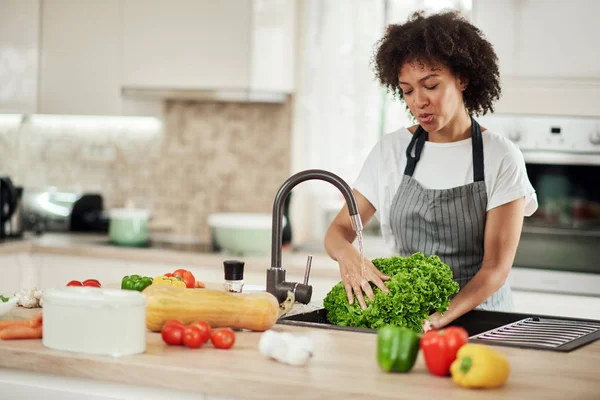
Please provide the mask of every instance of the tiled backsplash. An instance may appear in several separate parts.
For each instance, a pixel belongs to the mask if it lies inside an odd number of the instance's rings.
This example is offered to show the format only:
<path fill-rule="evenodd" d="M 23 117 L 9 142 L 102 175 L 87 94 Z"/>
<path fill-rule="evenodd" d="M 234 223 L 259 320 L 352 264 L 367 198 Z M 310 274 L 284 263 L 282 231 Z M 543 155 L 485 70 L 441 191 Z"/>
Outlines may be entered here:
<path fill-rule="evenodd" d="M 175 222 L 175 234 L 192 235 L 207 243 L 210 237 L 205 221 L 211 212 L 271 212 L 274 196 L 281 185 L 290 174 L 291 104 L 220 103 L 166 102 L 165 107 L 165 121 L 162 129 L 144 120 L 135 121 L 125 127 L 102 119 L 82 119 L 75 123 L 65 117 L 34 117 L 22 124 L 6 124 L 0 127 L 0 175 L 10 175 L 16 184 L 27 187 L 55 186 L 62 189 L 81 189 L 87 191 L 99 191 L 104 195 L 106 208 L 121 207 L 130 199 L 140 205 L 147 205 L 156 218 L 172 218 Z"/>

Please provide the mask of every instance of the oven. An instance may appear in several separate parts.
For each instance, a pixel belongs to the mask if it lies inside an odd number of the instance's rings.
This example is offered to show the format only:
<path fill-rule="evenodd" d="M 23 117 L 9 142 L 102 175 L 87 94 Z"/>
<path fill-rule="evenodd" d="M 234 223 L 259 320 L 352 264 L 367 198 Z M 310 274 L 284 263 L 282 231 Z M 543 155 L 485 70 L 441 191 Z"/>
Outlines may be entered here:
<path fill-rule="evenodd" d="M 529 178 L 537 193 L 539 208 L 531 217 L 525 218 L 522 234 L 510 278 L 512 287 L 518 289 L 600 296 L 600 119 L 594 118 L 509 115 L 494 115 L 478 118 L 483 127 L 501 132 L 518 145 L 523 154 Z"/>

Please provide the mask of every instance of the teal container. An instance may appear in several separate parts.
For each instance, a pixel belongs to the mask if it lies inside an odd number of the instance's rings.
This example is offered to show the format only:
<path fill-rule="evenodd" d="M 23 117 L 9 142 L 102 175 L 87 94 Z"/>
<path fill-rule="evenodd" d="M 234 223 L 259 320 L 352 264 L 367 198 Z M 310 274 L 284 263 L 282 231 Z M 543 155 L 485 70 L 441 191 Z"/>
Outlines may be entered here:
<path fill-rule="evenodd" d="M 142 247 L 148 245 L 149 236 L 148 227 L 149 213 L 147 210 L 125 209 L 115 209 L 110 211 L 109 234 L 109 238 L 112 243 L 121 246 Z"/>

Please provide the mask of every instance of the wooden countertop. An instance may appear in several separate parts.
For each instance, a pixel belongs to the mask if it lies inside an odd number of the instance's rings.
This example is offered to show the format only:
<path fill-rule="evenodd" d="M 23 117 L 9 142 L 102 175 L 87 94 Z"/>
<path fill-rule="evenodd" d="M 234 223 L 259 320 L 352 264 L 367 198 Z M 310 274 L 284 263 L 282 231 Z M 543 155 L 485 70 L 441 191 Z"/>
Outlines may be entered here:
<path fill-rule="evenodd" d="M 387 374 L 380 371 L 375 360 L 376 335 L 275 325 L 274 330 L 312 336 L 315 349 L 314 356 L 305 367 L 292 367 L 267 359 L 259 354 L 257 347 L 261 333 L 243 332 L 237 334 L 236 343 L 231 350 L 217 350 L 209 346 L 197 350 L 166 346 L 158 333 L 148 333 L 146 354 L 118 358 L 94 356 L 57 351 L 44 348 L 40 340 L 0 341 L 0 367 L 65 376 L 140 385 L 245 399 L 332 399 L 336 398 L 377 399 L 509 399 L 598 399 L 600 394 L 600 340 L 570 353 L 561 353 L 501 347 L 493 347 L 507 356 L 511 365 L 511 374 L 504 388 L 483 391 L 463 389 L 455 385 L 450 378 L 438 378 L 427 373 L 421 353 L 413 370 L 407 374 Z M 17 309 L 0 319 L 29 318 L 36 310 Z"/>
<path fill-rule="evenodd" d="M 102 259 L 110 259 L 126 261 L 156 263 L 169 263 L 201 268 L 212 267 L 217 267 L 221 268 L 223 260 L 237 257 L 219 253 L 210 253 L 195 251 L 181 251 L 158 248 L 134 248 L 109 245 L 107 235 L 73 234 L 48 233 L 38 237 L 32 235 L 23 240 L 13 240 L 0 243 L 0 255 L 20 253 L 60 255 L 90 257 Z M 340 279 L 338 264 L 324 254 L 313 254 L 311 276 Z M 287 249 L 282 252 L 282 267 L 294 274 L 303 276 L 306 265 L 308 253 L 304 252 L 297 252 Z M 263 256 L 243 256 L 246 271 L 264 271 L 271 266 L 271 258 L 270 254 Z"/>

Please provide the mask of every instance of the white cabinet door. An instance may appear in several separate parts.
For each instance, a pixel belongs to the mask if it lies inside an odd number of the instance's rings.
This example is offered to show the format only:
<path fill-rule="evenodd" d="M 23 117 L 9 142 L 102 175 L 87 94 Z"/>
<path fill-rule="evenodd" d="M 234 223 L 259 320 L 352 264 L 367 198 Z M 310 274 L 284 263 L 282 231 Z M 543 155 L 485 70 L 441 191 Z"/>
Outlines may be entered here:
<path fill-rule="evenodd" d="M 144 87 L 178 89 L 238 89 L 247 88 L 249 84 L 251 10 L 252 0 L 123 0 L 123 62 L 124 70 L 123 83 L 126 88 Z"/>
<path fill-rule="evenodd" d="M 39 17 L 40 7 L 39 0 L 0 0 L 0 113 L 25 113 L 29 114 L 37 112 L 38 72 L 39 52 L 38 48 L 39 28 Z"/>
<path fill-rule="evenodd" d="M 508 77 L 531 78 L 589 79 L 600 80 L 600 62 L 597 50 L 600 46 L 600 35 L 597 28 L 597 19 L 600 12 L 600 3 L 595 0 L 554 1 L 540 0 L 491 2 L 482 0 L 474 0 L 472 22 L 484 32 L 488 40 L 493 44 L 499 59 L 501 75 Z"/>
<path fill-rule="evenodd" d="M 268 91 L 288 93 L 293 92 L 295 75 L 296 7 L 296 0 L 262 0 L 253 2 L 252 19 L 252 31 L 250 77 L 250 89 L 257 91 Z"/>
<path fill-rule="evenodd" d="M 0 255 L 0 293 L 7 297 L 11 297 L 16 292 L 20 289 L 20 267 L 17 259 L 17 255 L 12 254 L 8 255 Z"/>
<path fill-rule="evenodd" d="M 121 115 L 120 87 L 121 73 L 119 0 L 44 0 L 42 9 L 40 85 L 40 113 L 52 114 L 113 115 Z"/>

